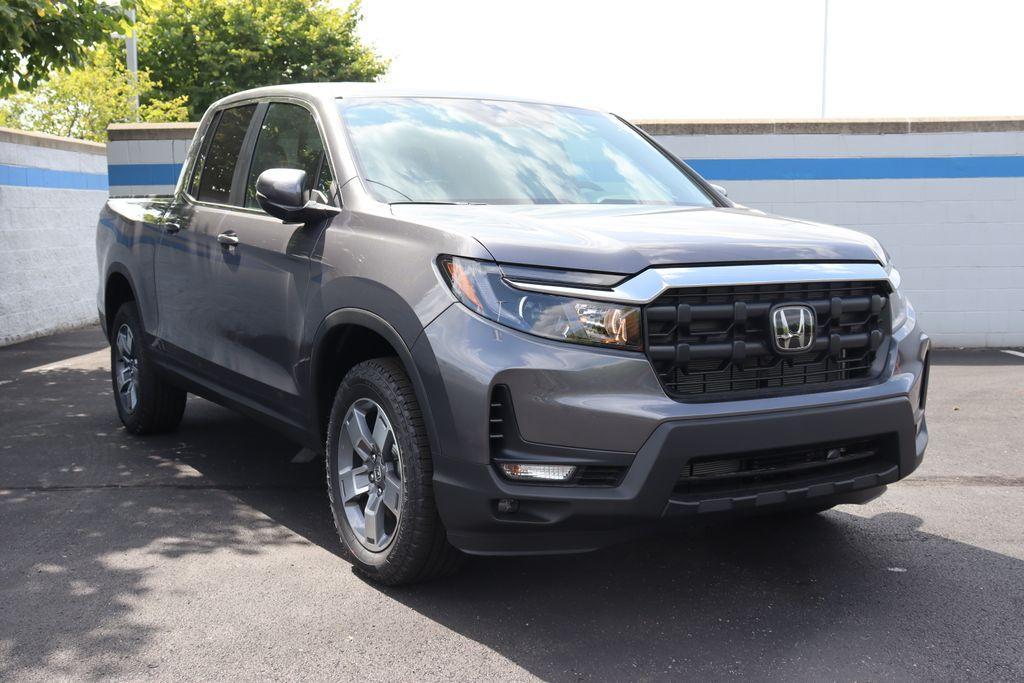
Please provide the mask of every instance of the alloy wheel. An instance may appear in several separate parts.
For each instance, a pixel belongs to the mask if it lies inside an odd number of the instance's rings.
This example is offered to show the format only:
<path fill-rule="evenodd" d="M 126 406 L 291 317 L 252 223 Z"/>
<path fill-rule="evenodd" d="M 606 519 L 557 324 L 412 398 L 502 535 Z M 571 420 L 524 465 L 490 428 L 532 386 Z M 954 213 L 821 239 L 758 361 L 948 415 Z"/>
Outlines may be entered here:
<path fill-rule="evenodd" d="M 116 353 L 115 370 L 119 400 L 124 410 L 128 413 L 133 413 L 138 405 L 138 385 L 139 359 L 136 351 L 134 335 L 130 327 L 126 324 L 122 324 L 118 330 L 115 340 Z"/>
<path fill-rule="evenodd" d="M 355 401 L 349 408 L 342 423 L 342 433 L 339 438 L 338 473 L 340 496 L 349 525 L 360 543 L 370 551 L 381 552 L 390 545 L 398 529 L 403 505 L 401 452 L 390 420 L 381 406 L 371 399 L 362 398 Z"/>

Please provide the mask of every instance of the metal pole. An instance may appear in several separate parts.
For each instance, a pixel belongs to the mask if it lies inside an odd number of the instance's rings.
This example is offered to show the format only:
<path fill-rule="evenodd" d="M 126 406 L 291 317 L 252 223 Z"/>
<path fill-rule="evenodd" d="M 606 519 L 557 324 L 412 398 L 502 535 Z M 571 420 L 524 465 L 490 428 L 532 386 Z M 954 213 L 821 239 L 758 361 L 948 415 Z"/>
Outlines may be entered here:
<path fill-rule="evenodd" d="M 823 43 L 822 58 L 822 76 L 821 99 L 821 110 L 820 115 L 823 120 L 826 115 L 827 77 L 828 33 L 829 0 L 824 0 L 825 4 L 824 9 Z"/>
<path fill-rule="evenodd" d="M 139 121 L 138 69 L 137 46 L 135 27 L 135 22 L 136 16 L 134 8 L 127 11 L 130 24 L 129 30 L 126 39 L 126 59 L 132 93 L 132 100 L 133 120 Z"/>

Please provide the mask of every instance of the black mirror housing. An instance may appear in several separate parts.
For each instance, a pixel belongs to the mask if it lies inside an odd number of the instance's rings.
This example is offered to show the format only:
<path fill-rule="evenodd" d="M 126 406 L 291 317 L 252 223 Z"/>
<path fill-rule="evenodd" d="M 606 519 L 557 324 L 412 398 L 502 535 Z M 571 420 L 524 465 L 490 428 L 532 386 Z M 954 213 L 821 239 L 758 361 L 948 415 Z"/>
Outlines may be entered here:
<path fill-rule="evenodd" d="M 309 223 L 335 215 L 341 211 L 337 207 L 311 200 L 309 191 L 305 190 L 307 174 L 304 170 L 287 168 L 271 168 L 262 172 L 256 180 L 256 200 L 265 212 L 287 223 Z"/>

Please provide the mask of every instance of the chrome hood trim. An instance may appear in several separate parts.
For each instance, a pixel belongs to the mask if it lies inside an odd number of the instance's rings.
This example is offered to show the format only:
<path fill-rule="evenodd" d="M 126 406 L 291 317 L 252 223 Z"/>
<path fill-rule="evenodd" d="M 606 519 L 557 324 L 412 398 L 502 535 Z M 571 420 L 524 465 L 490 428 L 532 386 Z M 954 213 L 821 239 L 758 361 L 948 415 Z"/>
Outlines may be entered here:
<path fill-rule="evenodd" d="M 851 263 L 802 263 L 654 268 L 647 269 L 609 289 L 598 289 L 519 281 L 505 278 L 509 285 L 521 290 L 618 303 L 642 305 L 651 302 L 667 290 L 677 288 L 824 282 L 837 281 L 888 281 L 893 290 L 898 289 L 900 277 L 895 269 L 888 270 L 878 263 L 855 262 Z"/>

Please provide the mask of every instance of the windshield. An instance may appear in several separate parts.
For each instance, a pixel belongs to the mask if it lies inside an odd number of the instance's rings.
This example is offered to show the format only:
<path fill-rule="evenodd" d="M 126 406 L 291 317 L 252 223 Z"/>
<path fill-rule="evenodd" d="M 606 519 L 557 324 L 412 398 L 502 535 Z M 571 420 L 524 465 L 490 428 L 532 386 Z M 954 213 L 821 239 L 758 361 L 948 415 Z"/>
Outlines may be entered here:
<path fill-rule="evenodd" d="M 418 98 L 342 99 L 337 105 L 347 130 L 365 186 L 379 201 L 392 203 L 577 204 L 713 205 L 711 199 L 681 170 L 640 135 L 611 115 L 576 108 L 491 100 Z"/>

